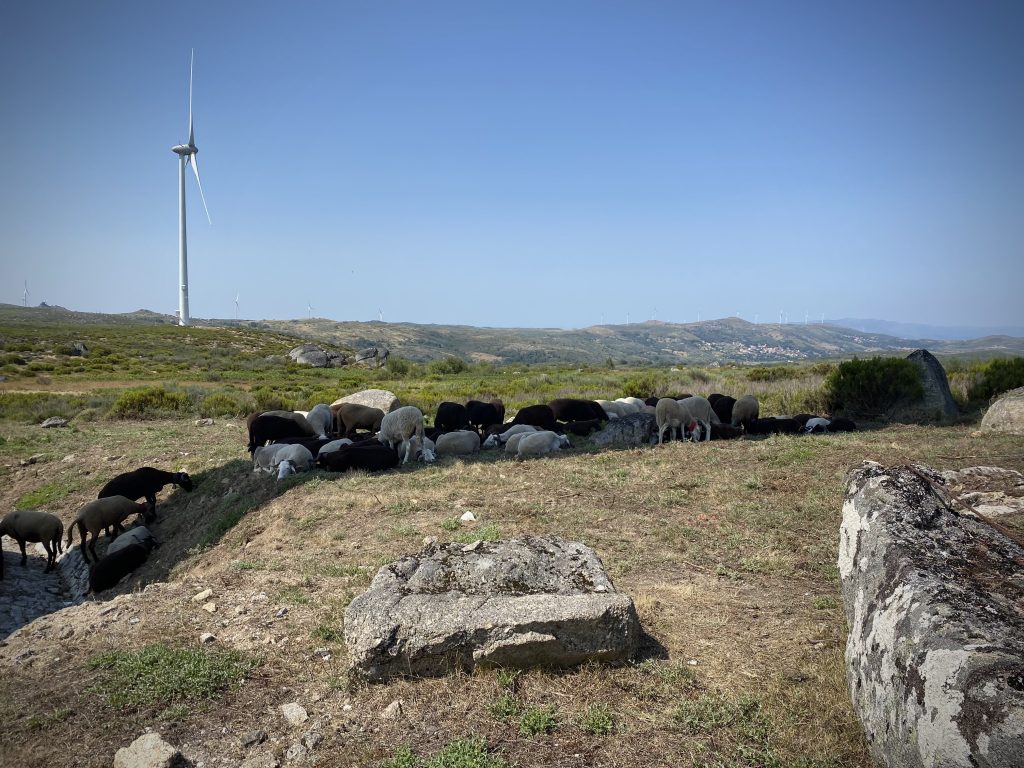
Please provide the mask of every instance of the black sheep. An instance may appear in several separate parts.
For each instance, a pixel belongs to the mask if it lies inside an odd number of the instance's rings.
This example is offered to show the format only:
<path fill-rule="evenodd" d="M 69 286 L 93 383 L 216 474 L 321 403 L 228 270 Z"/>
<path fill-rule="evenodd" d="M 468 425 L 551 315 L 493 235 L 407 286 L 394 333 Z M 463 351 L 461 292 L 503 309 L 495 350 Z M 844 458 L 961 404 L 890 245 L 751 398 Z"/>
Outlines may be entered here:
<path fill-rule="evenodd" d="M 718 395 L 713 402 L 708 398 L 714 412 L 723 424 L 731 424 L 733 408 L 737 400 L 730 396 L 722 395 Z"/>
<path fill-rule="evenodd" d="M 852 432 L 858 430 L 855 424 L 852 420 L 842 417 L 832 419 L 827 429 L 830 432 Z"/>
<path fill-rule="evenodd" d="M 502 417 L 499 413 L 497 408 L 493 404 L 475 400 L 469 400 L 465 407 L 467 411 L 469 423 L 481 430 L 485 430 L 490 427 L 502 423 Z"/>
<path fill-rule="evenodd" d="M 320 456 L 317 460 L 319 466 L 330 471 L 342 472 L 352 469 L 360 469 L 368 471 L 379 471 L 394 468 L 399 464 L 399 456 L 396 450 L 373 439 L 375 444 L 355 445 L 344 446 L 340 449 Z"/>
<path fill-rule="evenodd" d="M 577 421 L 567 423 L 563 425 L 564 431 L 579 436 L 587 436 L 596 431 L 602 429 L 602 422 L 596 418 L 591 420 Z"/>
<path fill-rule="evenodd" d="M 781 434 L 798 434 L 802 431 L 798 422 L 791 418 L 764 418 L 751 420 L 746 426 L 747 433 L 758 435 Z"/>
<path fill-rule="evenodd" d="M 712 440 L 724 440 L 741 438 L 744 433 L 741 427 L 735 427 L 728 423 L 719 423 L 721 424 L 712 423 L 710 436 Z"/>
<path fill-rule="evenodd" d="M 264 445 L 269 441 L 293 437 L 308 437 L 309 433 L 296 420 L 280 416 L 268 414 L 253 414 L 247 420 L 249 440 L 248 445 L 248 450 L 251 455 L 256 448 Z"/>
<path fill-rule="evenodd" d="M 96 593 L 104 591 L 113 587 L 124 577 L 139 567 L 148 559 L 149 548 L 142 544 L 130 544 L 100 559 L 90 567 L 89 578 L 90 591 Z"/>
<path fill-rule="evenodd" d="M 96 498 L 102 498 L 116 496 L 123 496 L 133 501 L 144 497 L 149 505 L 149 514 L 145 515 L 147 520 L 151 520 L 155 517 L 156 493 L 169 484 L 174 484 L 189 493 L 193 488 L 193 482 L 186 472 L 170 472 L 150 467 L 142 467 L 116 476 L 103 486 Z"/>
<path fill-rule="evenodd" d="M 817 416 L 810 414 L 805 413 L 801 413 L 791 417 L 803 428 L 809 420 L 813 418 L 817 418 Z"/>
<path fill-rule="evenodd" d="M 607 422 L 608 417 L 603 408 L 596 402 L 591 400 L 568 398 L 558 398 L 548 403 L 554 414 L 556 420 L 564 422 L 581 421 L 596 419 Z"/>
<path fill-rule="evenodd" d="M 434 421 L 434 426 L 442 432 L 447 432 L 466 429 L 470 422 L 470 416 L 467 407 L 458 403 L 446 401 L 439 404 Z"/>
<path fill-rule="evenodd" d="M 518 424 L 524 424 L 538 427 L 543 430 L 555 431 L 556 427 L 556 418 L 554 412 L 550 406 L 545 404 L 537 404 L 524 407 L 518 411 L 510 426 Z M 506 431 L 503 428 L 501 432 Z"/>

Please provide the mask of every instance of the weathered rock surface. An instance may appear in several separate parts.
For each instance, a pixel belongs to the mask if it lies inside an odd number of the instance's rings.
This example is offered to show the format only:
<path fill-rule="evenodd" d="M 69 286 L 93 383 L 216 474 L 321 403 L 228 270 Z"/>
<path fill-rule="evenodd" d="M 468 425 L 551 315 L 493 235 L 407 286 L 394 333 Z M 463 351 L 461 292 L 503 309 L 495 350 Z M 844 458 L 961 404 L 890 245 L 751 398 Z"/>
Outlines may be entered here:
<path fill-rule="evenodd" d="M 657 440 L 657 425 L 655 415 L 646 413 L 636 413 L 612 420 L 601 430 L 593 434 L 592 438 L 597 445 L 608 447 L 631 447 L 651 444 Z"/>
<path fill-rule="evenodd" d="M 288 356 L 295 362 L 319 368 L 342 367 L 347 363 L 347 357 L 331 350 L 326 350 L 316 344 L 305 344 L 294 348 L 288 352 Z"/>
<path fill-rule="evenodd" d="M 166 742 L 156 732 L 150 732 L 142 735 L 128 746 L 120 749 L 116 752 L 113 763 L 113 768 L 178 768 L 186 764 L 179 750 Z"/>
<path fill-rule="evenodd" d="M 1024 559 L 1024 547 L 973 515 L 942 476 L 924 467 L 885 467 L 868 461 L 852 472 L 844 506 L 838 563 L 850 632 L 846 650 L 848 686 L 874 756 L 880 766 L 964 768 L 1021 766 L 1024 759 Z M 986 474 L 967 470 L 960 478 Z"/>
<path fill-rule="evenodd" d="M 1018 471 L 995 467 L 982 466 L 943 472 L 942 477 L 946 482 L 948 491 L 953 494 L 957 501 L 987 518 L 998 520 L 1002 518 L 1019 519 L 1024 521 L 1024 474 Z"/>
<path fill-rule="evenodd" d="M 397 396 L 388 390 L 374 389 L 368 389 L 342 397 L 330 404 L 334 406 L 344 403 L 354 403 L 379 409 L 387 413 L 399 407 L 400 402 Z"/>
<path fill-rule="evenodd" d="M 40 424 L 41 428 L 54 428 L 67 427 L 68 421 L 61 417 L 49 417 Z"/>
<path fill-rule="evenodd" d="M 379 570 L 368 591 L 353 600 L 345 614 L 345 633 L 355 675 L 372 680 L 383 680 L 398 675 L 440 675 L 456 669 L 470 670 L 478 664 L 524 668 L 538 666 L 565 667 L 591 660 L 624 660 L 635 652 L 641 631 L 632 599 L 616 591 L 595 552 L 585 545 L 556 538 L 526 537 L 494 542 L 431 544 L 418 554 L 407 556 Z"/>
<path fill-rule="evenodd" d="M 931 353 L 924 349 L 917 349 L 905 358 L 915 364 L 920 371 L 923 394 L 922 398 L 916 402 L 899 404 L 890 412 L 891 419 L 903 421 L 939 421 L 954 418 L 958 415 L 958 410 L 950 390 L 946 373 L 940 362 Z"/>
<path fill-rule="evenodd" d="M 981 429 L 1004 432 L 1017 435 L 1024 435 L 1024 386 L 1004 393 L 988 408 L 981 422 Z"/>

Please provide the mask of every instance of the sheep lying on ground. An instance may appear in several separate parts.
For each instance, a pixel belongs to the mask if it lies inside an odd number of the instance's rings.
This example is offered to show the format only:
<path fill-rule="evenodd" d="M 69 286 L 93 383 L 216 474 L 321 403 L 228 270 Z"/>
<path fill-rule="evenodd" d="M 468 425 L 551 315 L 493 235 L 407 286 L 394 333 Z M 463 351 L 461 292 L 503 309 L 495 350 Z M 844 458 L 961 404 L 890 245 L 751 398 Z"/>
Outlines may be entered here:
<path fill-rule="evenodd" d="M 278 470 L 283 463 L 287 462 L 293 471 L 308 471 L 315 461 L 312 452 L 302 444 L 279 444 L 275 443 L 270 445 L 257 448 L 253 455 L 253 470 L 271 472 Z"/>
<path fill-rule="evenodd" d="M 123 530 L 121 523 L 132 514 L 146 515 L 148 505 L 136 502 L 123 496 L 112 496 L 102 498 L 89 502 L 80 508 L 68 529 L 66 546 L 72 546 L 74 530 L 78 529 L 81 540 L 80 545 L 84 561 L 89 561 L 86 551 L 86 532 L 92 535 L 87 549 L 92 553 L 94 560 L 98 559 L 95 550 L 95 546 L 100 531 L 109 526 L 113 527 L 116 533 L 120 534 Z"/>
<path fill-rule="evenodd" d="M 742 426 L 747 429 L 749 423 L 757 419 L 759 415 L 759 405 L 757 399 L 751 395 L 744 395 L 736 401 L 733 406 L 731 422 L 732 426 Z"/>
<path fill-rule="evenodd" d="M 489 435 L 482 445 L 483 448 L 491 448 L 506 444 L 510 438 L 517 434 L 539 431 L 537 427 L 527 424 L 513 424 L 508 429 L 503 432 Z"/>
<path fill-rule="evenodd" d="M 856 424 L 848 418 L 840 417 L 838 418 L 833 418 L 829 424 L 828 431 L 833 433 L 842 432 L 852 432 L 857 430 Z"/>
<path fill-rule="evenodd" d="M 334 419 L 334 415 L 327 404 L 322 403 L 316 405 L 310 410 L 306 416 L 306 420 L 316 435 L 322 439 L 326 439 L 333 431 Z"/>
<path fill-rule="evenodd" d="M 823 433 L 829 431 L 828 428 L 831 423 L 829 419 L 818 417 L 814 417 L 803 422 L 802 425 L 803 431 L 809 434 L 812 433 Z M 799 419 L 793 418 L 800 425 L 801 423 Z"/>
<path fill-rule="evenodd" d="M 89 568 L 89 592 L 98 593 L 109 589 L 117 585 L 120 580 L 138 568 L 148 559 L 149 550 L 145 545 L 137 543 L 131 543 L 116 551 L 107 553 L 103 558 L 99 559 Z"/>
<path fill-rule="evenodd" d="M 352 469 L 361 469 L 367 471 L 379 471 L 396 467 L 399 461 L 398 454 L 394 449 L 380 443 L 375 438 L 371 444 L 353 444 L 319 456 L 317 461 L 320 466 L 329 471 L 343 472 Z"/>
<path fill-rule="evenodd" d="M 528 435 L 537 434 L 537 430 L 530 432 L 519 432 L 511 436 L 506 440 L 504 449 L 506 453 L 513 454 L 517 454 L 520 441 Z"/>
<path fill-rule="evenodd" d="M 621 418 L 622 416 L 626 415 L 627 411 L 623 404 L 606 400 L 594 400 L 602 409 L 609 420 Z"/>
<path fill-rule="evenodd" d="M 525 433 L 518 443 L 517 452 L 518 458 L 543 455 L 571 447 L 567 437 L 550 431 L 542 431 L 533 433 Z"/>
<path fill-rule="evenodd" d="M 467 430 L 460 430 L 440 435 L 436 442 L 436 456 L 455 456 L 468 455 L 479 452 L 481 446 L 480 437 L 476 432 Z"/>
<path fill-rule="evenodd" d="M 674 435 L 678 434 L 680 439 L 685 438 L 687 431 L 694 431 L 697 427 L 697 423 L 686 407 L 679 401 L 672 398 L 661 398 L 656 405 L 656 420 L 658 432 L 658 444 L 663 444 L 665 430 L 669 429 L 669 440 L 674 439 Z"/>
<path fill-rule="evenodd" d="M 618 402 L 633 406 L 633 413 L 640 412 L 644 408 L 646 404 L 644 400 L 636 397 L 623 397 L 615 399 L 615 402 Z"/>
<path fill-rule="evenodd" d="M 247 418 L 248 436 L 248 449 L 251 455 L 257 447 L 265 445 L 268 441 L 296 437 L 300 438 L 307 437 L 315 438 L 308 426 L 308 422 L 305 423 L 305 427 L 292 418 L 269 414 L 252 414 Z"/>
<path fill-rule="evenodd" d="M 329 442 L 319 447 L 317 453 L 317 457 L 325 453 L 329 453 L 337 450 L 344 446 L 353 444 L 353 440 L 346 438 L 341 438 Z"/>
<path fill-rule="evenodd" d="M 411 438 L 417 438 L 419 446 L 423 446 L 424 434 L 424 418 L 422 412 L 414 406 L 403 406 L 385 415 L 382 421 L 377 439 L 382 443 L 392 448 L 401 447 L 402 464 L 407 463 L 417 445 L 411 442 Z"/>
<path fill-rule="evenodd" d="M 143 525 L 137 525 L 128 529 L 108 545 L 106 552 L 108 556 L 113 553 L 130 545 L 142 545 L 146 547 L 147 551 L 157 548 L 159 545 L 149 528 Z"/>
<path fill-rule="evenodd" d="M 134 500 L 145 497 L 149 505 L 149 513 L 146 517 L 147 521 L 152 521 L 155 517 L 156 494 L 168 484 L 173 484 L 188 492 L 192 491 L 194 485 L 189 475 L 184 472 L 170 472 L 146 466 L 117 476 L 104 485 L 98 494 L 98 498 L 121 496 Z"/>
<path fill-rule="evenodd" d="M 5 534 L 18 542 L 22 556 L 21 563 L 24 567 L 27 563 L 26 542 L 42 543 L 47 553 L 47 562 L 44 572 L 49 572 L 53 569 L 57 553 L 62 552 L 61 541 L 64 531 L 63 524 L 59 518 L 49 513 L 31 510 L 17 510 L 6 515 L 0 522 L 0 542 Z M 0 578 L 3 577 L 2 551 L 0 551 Z"/>
<path fill-rule="evenodd" d="M 596 419 L 589 420 L 570 422 L 564 425 L 564 431 L 571 433 L 578 436 L 587 436 L 596 431 L 602 429 L 602 422 Z"/>

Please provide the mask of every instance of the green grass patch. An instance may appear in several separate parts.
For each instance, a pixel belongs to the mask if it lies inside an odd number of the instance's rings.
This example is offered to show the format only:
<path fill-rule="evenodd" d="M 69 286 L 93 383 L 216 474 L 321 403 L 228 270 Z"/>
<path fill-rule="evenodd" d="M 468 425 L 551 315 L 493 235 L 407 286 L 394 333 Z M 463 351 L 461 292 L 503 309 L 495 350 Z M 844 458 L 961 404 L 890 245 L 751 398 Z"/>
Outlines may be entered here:
<path fill-rule="evenodd" d="M 556 710 L 553 706 L 528 707 L 523 713 L 520 719 L 520 733 L 530 736 L 551 733 L 558 727 L 559 722 Z"/>
<path fill-rule="evenodd" d="M 606 705 L 590 705 L 581 715 L 578 721 L 580 729 L 587 733 L 594 735 L 609 735 L 613 733 L 615 729 L 615 719 L 611 710 Z"/>
<path fill-rule="evenodd" d="M 99 671 L 99 679 L 88 691 L 98 694 L 111 706 L 121 708 L 159 704 L 171 705 L 187 701 L 217 698 L 226 691 L 239 685 L 246 675 L 259 665 L 259 661 L 234 651 L 176 648 L 159 643 L 147 646 L 137 651 L 111 651 L 92 658 L 88 663 L 90 669 Z"/>
<path fill-rule="evenodd" d="M 383 768 L 508 768 L 508 763 L 499 757 L 488 753 L 486 742 L 482 739 L 455 739 L 428 759 L 418 758 L 408 746 L 398 747 L 390 759 L 381 764 Z"/>
<path fill-rule="evenodd" d="M 19 510 L 24 509 L 29 509 L 52 505 L 65 498 L 76 489 L 71 484 L 65 481 L 52 481 L 21 496 L 15 503 L 15 508 Z"/>

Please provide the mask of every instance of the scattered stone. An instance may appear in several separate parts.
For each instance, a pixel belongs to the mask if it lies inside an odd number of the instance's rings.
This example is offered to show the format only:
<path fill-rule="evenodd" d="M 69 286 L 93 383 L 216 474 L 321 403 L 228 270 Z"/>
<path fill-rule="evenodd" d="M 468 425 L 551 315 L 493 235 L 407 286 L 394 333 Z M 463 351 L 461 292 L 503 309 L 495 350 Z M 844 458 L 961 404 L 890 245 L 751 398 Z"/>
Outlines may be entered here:
<path fill-rule="evenodd" d="M 996 431 L 1019 435 L 1024 435 L 1024 386 L 1004 393 L 988 408 L 981 422 L 981 431 Z"/>
<path fill-rule="evenodd" d="M 261 730 L 256 730 L 244 735 L 240 738 L 240 742 L 243 748 L 249 748 L 267 741 L 267 735 L 265 731 Z"/>
<path fill-rule="evenodd" d="M 329 649 L 325 648 L 319 648 L 314 651 L 313 656 L 320 659 L 324 661 L 329 661 L 331 658 L 331 654 Z"/>
<path fill-rule="evenodd" d="M 958 502 L 972 511 L 987 518 L 1000 518 L 1012 515 L 1020 515 L 1020 519 L 1024 523 L 1024 474 L 1018 471 L 994 467 L 973 467 L 955 471 L 947 471 L 940 473 L 947 484 L 947 488 L 955 497 Z"/>
<path fill-rule="evenodd" d="M 72 342 L 69 352 L 69 356 L 86 356 L 88 353 L 88 347 L 81 341 Z"/>
<path fill-rule="evenodd" d="M 337 400 L 330 405 L 338 405 L 342 403 L 355 403 L 380 409 L 387 413 L 399 407 L 400 402 L 397 396 L 393 393 L 387 390 L 377 389 L 369 389 L 348 395 Z"/>
<path fill-rule="evenodd" d="M 203 602 L 208 600 L 213 594 L 212 589 L 208 588 L 192 596 L 192 602 Z"/>
<path fill-rule="evenodd" d="M 68 423 L 66 419 L 59 417 L 49 417 L 39 425 L 43 428 L 57 428 L 66 427 Z"/>
<path fill-rule="evenodd" d="M 479 548 L 482 543 L 482 540 L 475 540 L 475 541 L 462 547 L 462 552 L 466 553 L 475 551 Z"/>
<path fill-rule="evenodd" d="M 300 725 L 308 720 L 308 715 L 305 709 L 296 702 L 280 705 L 280 710 L 283 717 L 292 725 Z"/>
<path fill-rule="evenodd" d="M 105 616 L 118 609 L 118 605 L 111 603 L 101 609 L 98 614 L 100 616 Z"/>
<path fill-rule="evenodd" d="M 62 457 L 62 462 L 67 463 L 71 463 L 75 461 L 77 457 L 75 454 L 69 454 Z"/>
<path fill-rule="evenodd" d="M 216 612 L 217 608 L 216 603 L 212 601 L 203 604 L 201 609 L 211 614 Z"/>
<path fill-rule="evenodd" d="M 635 413 L 616 419 L 610 420 L 602 430 L 594 433 L 591 437 L 595 444 L 605 447 L 635 447 L 649 445 L 657 441 L 657 425 L 656 418 L 653 414 L 645 413 Z"/>
<path fill-rule="evenodd" d="M 350 603 L 345 616 L 345 634 L 355 676 L 379 681 L 398 675 L 439 676 L 455 669 L 471 670 L 479 664 L 517 668 L 573 666 L 590 660 L 613 661 L 627 659 L 636 649 L 641 630 L 632 599 L 616 591 L 594 550 L 582 544 L 551 537 L 528 537 L 485 543 L 466 553 L 458 542 L 435 545 L 380 568 L 368 590 Z"/>
<path fill-rule="evenodd" d="M 241 763 L 240 768 L 279 768 L 280 764 L 279 760 L 271 753 L 267 752 L 261 752 L 248 757 Z"/>
<path fill-rule="evenodd" d="M 289 761 L 299 760 L 305 758 L 309 750 L 302 743 L 294 743 L 286 750 L 285 757 Z"/>
<path fill-rule="evenodd" d="M 383 709 L 380 714 L 381 719 L 395 719 L 403 714 L 403 702 L 399 699 L 394 700 Z"/>
<path fill-rule="evenodd" d="M 210 644 L 216 642 L 217 638 L 214 634 L 207 632 L 201 634 L 199 639 L 202 644 Z"/>
<path fill-rule="evenodd" d="M 275 614 L 275 618 L 283 618 L 288 614 L 289 610 L 287 607 L 281 607 Z"/>
<path fill-rule="evenodd" d="M 1024 546 L 968 511 L 943 476 L 923 466 L 886 468 L 870 461 L 852 470 L 843 511 L 838 564 L 849 633 L 846 649 L 848 687 L 876 763 L 887 768 L 916 768 L 925 766 L 1010 768 L 1019 765 L 1024 735 L 1024 596 Z"/>
<path fill-rule="evenodd" d="M 476 521 L 476 517 L 472 511 L 467 511 L 460 517 L 460 521 L 465 522 L 472 522 Z"/>
<path fill-rule="evenodd" d="M 316 731 L 310 731 L 303 736 L 302 741 L 305 746 L 310 750 L 314 750 L 323 742 L 324 738 L 320 732 Z"/>
<path fill-rule="evenodd" d="M 438 541 L 437 537 L 433 536 L 425 536 L 422 541 L 423 546 L 426 547 L 434 544 Z"/>
<path fill-rule="evenodd" d="M 216 423 L 213 418 L 203 418 L 195 420 L 194 425 L 198 427 L 208 426 L 212 426 Z"/>
<path fill-rule="evenodd" d="M 27 466 L 34 465 L 40 461 L 44 458 L 44 454 L 35 454 L 19 461 L 20 466 Z"/>
<path fill-rule="evenodd" d="M 150 732 L 142 735 L 128 746 L 120 749 L 116 752 L 113 763 L 113 768 L 177 768 L 183 764 L 184 760 L 179 750 L 166 742 L 156 732 Z"/>
<path fill-rule="evenodd" d="M 108 456 L 104 457 L 104 460 L 108 462 L 113 462 L 121 459 L 124 456 L 118 455 L 110 455 L 112 456 Z"/>

